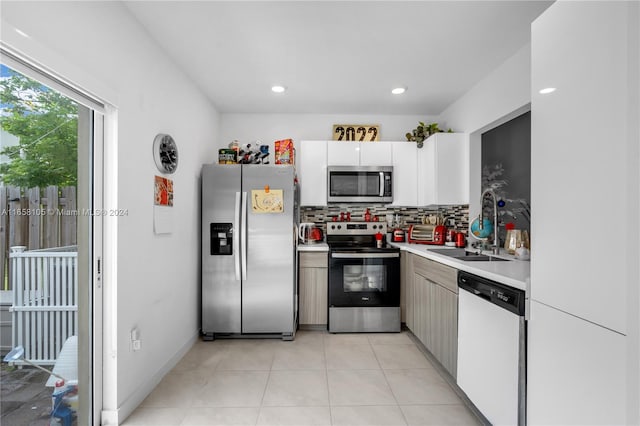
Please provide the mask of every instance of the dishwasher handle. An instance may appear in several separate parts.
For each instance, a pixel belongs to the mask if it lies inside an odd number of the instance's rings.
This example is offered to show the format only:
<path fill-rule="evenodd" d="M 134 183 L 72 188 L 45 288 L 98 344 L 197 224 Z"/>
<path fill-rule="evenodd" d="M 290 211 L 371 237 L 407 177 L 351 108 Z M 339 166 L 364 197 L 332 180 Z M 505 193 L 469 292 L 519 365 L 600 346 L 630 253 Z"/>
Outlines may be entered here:
<path fill-rule="evenodd" d="M 476 296 L 480 297 L 488 302 L 507 310 L 519 316 L 525 316 L 525 293 L 524 291 L 477 276 L 462 271 L 458 271 L 458 285 L 460 289 L 465 290 Z"/>

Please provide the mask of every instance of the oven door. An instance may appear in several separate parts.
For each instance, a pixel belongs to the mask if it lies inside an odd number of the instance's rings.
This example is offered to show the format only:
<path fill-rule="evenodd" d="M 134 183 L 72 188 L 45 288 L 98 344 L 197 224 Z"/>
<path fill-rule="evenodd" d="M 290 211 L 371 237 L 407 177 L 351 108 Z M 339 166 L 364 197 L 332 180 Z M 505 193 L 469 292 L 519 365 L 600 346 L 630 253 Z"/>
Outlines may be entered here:
<path fill-rule="evenodd" d="M 337 250 L 330 253 L 329 266 L 329 307 L 396 307 L 400 305 L 400 252 L 369 252 L 365 253 L 342 251 Z"/>

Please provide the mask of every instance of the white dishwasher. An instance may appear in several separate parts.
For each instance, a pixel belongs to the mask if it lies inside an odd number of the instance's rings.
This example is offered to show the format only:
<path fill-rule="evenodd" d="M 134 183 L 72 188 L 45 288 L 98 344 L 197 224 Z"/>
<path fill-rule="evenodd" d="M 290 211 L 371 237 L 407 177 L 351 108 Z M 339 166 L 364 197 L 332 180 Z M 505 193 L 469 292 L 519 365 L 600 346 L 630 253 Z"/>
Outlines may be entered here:
<path fill-rule="evenodd" d="M 458 276 L 459 293 L 458 330 L 458 360 L 457 383 L 483 415 L 494 425 L 524 425 L 526 421 L 526 336 L 525 307 L 525 292 L 460 270 Z"/>

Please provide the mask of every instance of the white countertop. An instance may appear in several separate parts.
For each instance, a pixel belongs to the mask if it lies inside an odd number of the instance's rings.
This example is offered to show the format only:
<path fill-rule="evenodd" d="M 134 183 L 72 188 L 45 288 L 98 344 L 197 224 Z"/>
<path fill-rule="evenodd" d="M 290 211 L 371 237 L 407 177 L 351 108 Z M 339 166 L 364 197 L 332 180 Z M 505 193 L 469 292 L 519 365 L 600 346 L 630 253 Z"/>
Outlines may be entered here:
<path fill-rule="evenodd" d="M 397 247 L 401 249 L 424 257 L 452 267 L 461 270 L 525 291 L 529 294 L 530 284 L 530 262 L 521 260 L 499 261 L 478 261 L 468 262 L 444 255 L 435 253 L 429 251 L 435 249 L 439 250 L 449 248 L 445 246 L 426 245 L 403 243 L 390 243 L 390 245 Z M 509 258 L 513 258 L 513 256 L 507 255 L 501 255 L 498 257 Z"/>
<path fill-rule="evenodd" d="M 328 252 L 329 248 L 328 244 L 323 242 L 323 243 L 300 244 L 298 244 L 297 249 L 300 252 Z"/>

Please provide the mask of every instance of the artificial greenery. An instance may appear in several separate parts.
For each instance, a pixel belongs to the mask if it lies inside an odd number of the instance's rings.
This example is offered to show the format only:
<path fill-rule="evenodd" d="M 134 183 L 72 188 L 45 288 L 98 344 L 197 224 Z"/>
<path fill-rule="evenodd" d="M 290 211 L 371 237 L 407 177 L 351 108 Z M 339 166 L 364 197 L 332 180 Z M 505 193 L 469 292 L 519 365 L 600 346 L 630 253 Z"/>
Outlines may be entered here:
<path fill-rule="evenodd" d="M 405 134 L 408 141 L 416 142 L 418 148 L 423 148 L 423 141 L 432 135 L 439 132 L 444 132 L 439 128 L 437 123 L 426 124 L 423 122 L 419 122 L 418 126 L 410 132 Z M 447 132 L 452 133 L 452 129 L 448 129 Z"/>

